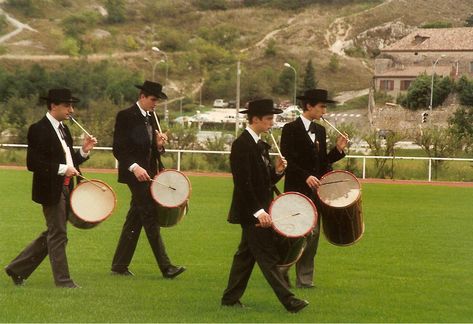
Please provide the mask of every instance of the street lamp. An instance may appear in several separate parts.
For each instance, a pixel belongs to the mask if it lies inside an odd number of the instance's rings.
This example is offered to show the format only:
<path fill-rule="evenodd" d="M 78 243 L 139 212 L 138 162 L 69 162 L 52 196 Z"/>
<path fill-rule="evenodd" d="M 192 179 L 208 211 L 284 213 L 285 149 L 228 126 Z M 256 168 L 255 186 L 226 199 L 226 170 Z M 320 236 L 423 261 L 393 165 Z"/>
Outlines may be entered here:
<path fill-rule="evenodd" d="M 444 58 L 445 56 L 443 53 L 441 56 L 437 58 L 437 60 L 433 63 L 432 68 L 431 88 L 430 101 L 429 109 L 432 115 L 433 103 L 433 87 L 434 83 L 435 67 L 441 58 Z"/>
<path fill-rule="evenodd" d="M 290 68 L 294 71 L 294 100 L 294 105 L 296 105 L 296 101 L 297 85 L 297 72 L 295 68 L 290 65 L 290 64 L 286 62 L 285 64 L 284 62 L 284 66 Z"/>
<path fill-rule="evenodd" d="M 154 45 L 151 49 L 155 52 L 158 53 L 163 54 L 165 58 L 166 67 L 165 70 L 165 80 L 163 86 L 164 89 L 166 89 L 167 82 L 168 76 L 168 59 L 167 54 Z M 167 105 L 167 99 L 165 100 L 164 111 L 164 117 L 165 121 L 168 121 L 169 117 Z"/>
<path fill-rule="evenodd" d="M 155 74 L 156 66 L 160 63 L 166 62 L 163 60 L 161 60 L 156 62 L 152 65 L 152 81 L 155 81 L 156 77 L 155 79 Z M 146 57 L 145 56 L 144 61 L 151 63 L 150 64 L 152 63 L 150 59 Z"/>

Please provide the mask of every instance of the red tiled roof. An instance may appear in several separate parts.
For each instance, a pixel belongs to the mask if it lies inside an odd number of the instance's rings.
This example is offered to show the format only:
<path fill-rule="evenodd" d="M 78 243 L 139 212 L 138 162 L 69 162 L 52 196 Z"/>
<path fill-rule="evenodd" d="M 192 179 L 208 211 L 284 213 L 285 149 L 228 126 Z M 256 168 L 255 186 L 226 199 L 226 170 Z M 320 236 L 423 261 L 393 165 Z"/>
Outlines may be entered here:
<path fill-rule="evenodd" d="M 408 35 L 395 43 L 381 50 L 382 52 L 399 51 L 473 51 L 473 27 L 463 27 L 459 28 L 442 28 L 418 29 Z"/>

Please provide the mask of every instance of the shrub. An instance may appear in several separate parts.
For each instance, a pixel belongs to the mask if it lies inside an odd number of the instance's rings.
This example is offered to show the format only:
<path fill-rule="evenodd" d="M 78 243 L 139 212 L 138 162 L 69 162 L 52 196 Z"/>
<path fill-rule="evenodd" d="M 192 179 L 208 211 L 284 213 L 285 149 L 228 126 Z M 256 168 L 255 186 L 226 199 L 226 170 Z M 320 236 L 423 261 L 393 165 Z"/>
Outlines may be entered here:
<path fill-rule="evenodd" d="M 420 26 L 420 28 L 450 28 L 452 27 L 452 23 L 448 22 L 439 21 L 436 21 L 432 22 L 426 23 Z"/>
<path fill-rule="evenodd" d="M 78 56 L 80 52 L 80 47 L 78 42 L 75 38 L 69 37 L 67 37 L 61 44 L 59 49 L 61 53 L 72 56 Z"/>
<path fill-rule="evenodd" d="M 4 33 L 4 30 L 7 28 L 8 24 L 6 18 L 4 14 L 0 14 L 0 33 Z"/>
<path fill-rule="evenodd" d="M 100 15 L 96 12 L 86 12 L 82 13 L 71 15 L 63 19 L 61 23 L 64 33 L 68 36 L 73 37 L 78 39 L 81 36 L 89 29 L 95 27 L 100 20 Z"/>
<path fill-rule="evenodd" d="M 225 0 L 195 0 L 194 3 L 196 7 L 200 10 L 225 10 L 227 9 L 227 5 Z"/>
<path fill-rule="evenodd" d="M 332 72 L 337 72 L 339 70 L 339 66 L 340 64 L 338 55 L 334 54 L 332 54 L 330 60 L 329 64 L 328 65 L 328 69 Z"/>
<path fill-rule="evenodd" d="M 273 57 L 277 56 L 277 50 L 276 43 L 274 39 L 269 40 L 269 41 L 265 50 L 265 56 L 268 57 Z"/>
<path fill-rule="evenodd" d="M 108 13 L 107 20 L 108 23 L 115 24 L 121 23 L 125 22 L 126 18 L 126 11 L 125 7 L 124 0 L 107 0 L 105 6 Z"/>
<path fill-rule="evenodd" d="M 177 30 L 169 28 L 170 29 L 163 29 L 158 32 L 158 38 L 160 42 L 160 48 L 165 51 L 170 51 L 185 50 L 189 39 L 188 35 Z"/>
<path fill-rule="evenodd" d="M 45 0 L 8 0 L 7 5 L 11 7 L 16 9 L 26 16 L 29 17 L 34 17 L 38 18 L 41 16 L 42 12 L 40 8 L 41 4 L 45 2 Z"/>

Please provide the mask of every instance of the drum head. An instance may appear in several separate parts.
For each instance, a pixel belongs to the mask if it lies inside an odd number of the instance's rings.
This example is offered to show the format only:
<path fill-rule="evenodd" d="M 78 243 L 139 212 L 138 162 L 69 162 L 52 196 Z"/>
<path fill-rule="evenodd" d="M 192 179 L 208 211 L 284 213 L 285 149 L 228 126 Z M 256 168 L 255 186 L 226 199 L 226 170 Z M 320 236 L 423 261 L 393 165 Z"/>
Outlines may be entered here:
<path fill-rule="evenodd" d="M 355 176 L 351 172 L 337 170 L 328 173 L 321 178 L 321 186 L 319 187 L 317 192 L 320 199 L 325 205 L 336 208 L 345 208 L 355 203 L 361 197 L 361 185 Z"/>
<path fill-rule="evenodd" d="M 150 188 L 153 199 L 162 206 L 172 208 L 178 207 L 186 203 L 189 198 L 191 191 L 190 181 L 184 174 L 176 170 L 166 170 L 159 173 L 153 180 Z"/>
<path fill-rule="evenodd" d="M 317 211 L 312 201 L 302 194 L 295 192 L 288 192 L 278 196 L 272 203 L 269 210 L 275 231 L 284 236 L 289 237 L 300 237 L 306 235 L 317 224 Z"/>
<path fill-rule="evenodd" d="M 99 180 L 94 179 L 89 181 L 84 181 L 74 188 L 70 196 L 70 204 L 71 210 L 75 216 L 84 221 L 90 223 L 98 223 L 109 217 L 113 211 L 116 205 L 116 198 L 112 189 L 105 183 Z"/>

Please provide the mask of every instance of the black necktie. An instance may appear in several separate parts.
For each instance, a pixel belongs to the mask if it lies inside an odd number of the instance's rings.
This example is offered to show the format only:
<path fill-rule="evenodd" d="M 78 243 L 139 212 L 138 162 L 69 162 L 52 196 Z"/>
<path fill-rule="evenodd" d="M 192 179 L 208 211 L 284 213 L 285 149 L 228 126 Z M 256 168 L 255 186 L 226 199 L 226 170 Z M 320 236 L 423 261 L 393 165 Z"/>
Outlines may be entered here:
<path fill-rule="evenodd" d="M 66 136 L 65 128 L 61 122 L 58 127 L 60 135 L 63 140 L 65 140 Z"/>
<path fill-rule="evenodd" d="M 319 142 L 317 138 L 316 129 L 316 123 L 312 122 L 311 121 L 309 128 L 308 132 L 309 132 L 315 135 L 314 143 L 316 147 L 318 153 L 319 149 Z"/>
<path fill-rule="evenodd" d="M 150 142 L 151 140 L 152 142 L 152 127 L 150 119 L 150 116 L 147 114 L 146 113 L 145 119 L 145 123 L 147 130 Z"/>
<path fill-rule="evenodd" d="M 308 132 L 310 132 L 314 134 L 316 133 L 316 125 L 313 121 L 312 123 L 311 121 Z"/>

